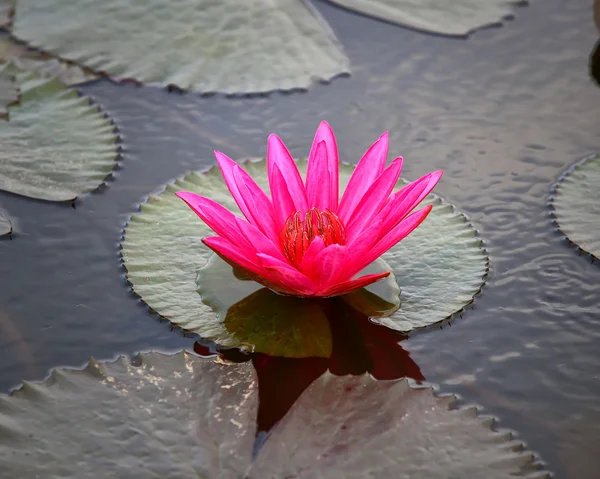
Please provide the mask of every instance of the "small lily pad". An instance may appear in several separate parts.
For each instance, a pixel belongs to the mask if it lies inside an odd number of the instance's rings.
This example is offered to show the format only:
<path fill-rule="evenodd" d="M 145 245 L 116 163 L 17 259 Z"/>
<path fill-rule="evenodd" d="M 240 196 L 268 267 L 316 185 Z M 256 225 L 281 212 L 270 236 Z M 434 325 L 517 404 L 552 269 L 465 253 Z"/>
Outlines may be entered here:
<path fill-rule="evenodd" d="M 533 454 L 522 450 L 509 434 L 491 431 L 488 420 L 478 417 L 475 408 L 450 410 L 453 397 L 435 397 L 429 388 L 412 389 L 406 380 L 379 382 L 367 375 L 339 377 L 326 373 L 312 383 L 273 431 L 253 460 L 258 394 L 257 381 L 251 363 L 223 364 L 180 353 L 173 356 L 152 353 L 141 355 L 137 366 L 122 358 L 109 364 L 93 361 L 82 371 L 64 369 L 54 370 L 45 384 L 26 383 L 10 397 L 0 396 L 0 462 L 7 477 L 23 478 L 46 477 L 76 478 L 87 477 L 244 477 L 255 479 L 270 477 L 377 478 L 402 477 L 502 479 L 516 475 L 541 478 L 549 475 L 535 470 Z"/>
<path fill-rule="evenodd" d="M 220 321 L 215 320 L 215 313 L 200 299 L 195 281 L 199 269 L 205 265 L 213 253 L 202 243 L 201 238 L 214 234 L 174 193 L 178 191 L 192 191 L 214 200 L 236 213 L 240 212 L 228 191 L 218 169 L 214 167 L 204 172 L 192 172 L 168 185 L 159 193 L 150 195 L 138 214 L 134 214 L 126 227 L 122 248 L 122 256 L 128 279 L 134 290 L 153 310 L 176 325 L 225 346 L 240 346 L 226 329 L 221 316 Z M 401 292 L 399 309 L 389 317 L 375 317 L 374 321 L 396 330 L 406 333 L 441 322 L 464 308 L 481 288 L 488 270 L 488 259 L 475 230 L 465 217 L 435 195 L 428 195 L 422 206 L 433 203 L 434 208 L 424 223 L 381 258 L 391 267 Z M 264 189 L 267 184 L 265 160 L 241 164 Z M 340 180 L 343 190 L 355 166 L 344 164 L 340 166 Z M 245 292 L 236 291 L 237 286 L 231 288 L 232 301 L 239 301 Z M 306 162 L 301 160 L 298 164 L 302 173 L 306 168 Z M 398 189 L 408 183 L 402 179 L 397 185 Z M 249 285 L 248 295 L 257 286 Z"/>
<path fill-rule="evenodd" d="M 428 0 L 329 0 L 332 2 L 346 8 L 390 22 L 416 29 L 434 33 L 452 36 L 465 36 L 476 30 L 487 26 L 501 24 L 504 20 L 513 16 L 514 7 L 519 1 L 499 0 L 455 0 L 451 2 L 436 2 Z"/>
<path fill-rule="evenodd" d="M 9 121 L 0 122 L 0 189 L 25 196 L 50 201 L 72 201 L 82 194 L 96 190 L 111 173 L 116 164 L 118 153 L 117 137 L 111 122 L 88 98 L 79 96 L 76 90 L 70 89 L 57 79 L 43 78 L 34 73 L 17 70 L 11 65 L 5 65 L 0 72 L 12 73 L 20 90 L 20 103 L 9 108 Z"/>
<path fill-rule="evenodd" d="M 10 235 L 12 232 L 12 223 L 8 217 L 5 214 L 1 208 L 0 209 L 0 237 Z"/>
<path fill-rule="evenodd" d="M 35 47 L 120 80 L 134 79 L 142 83 L 164 86 L 175 85 L 180 88 L 203 92 L 248 93 L 308 87 L 315 79 L 326 80 L 348 71 L 348 61 L 332 32 L 316 13 L 301 0 L 255 0 L 251 1 L 227 0 L 150 0 L 143 2 L 132 0 L 44 0 L 19 0 L 15 11 L 13 32 L 16 37 Z"/>
<path fill-rule="evenodd" d="M 573 243 L 596 258 L 600 258 L 600 155 L 593 155 L 574 165 L 565 172 L 553 188 L 550 199 L 550 204 L 553 209 L 553 215 L 560 231 Z"/>

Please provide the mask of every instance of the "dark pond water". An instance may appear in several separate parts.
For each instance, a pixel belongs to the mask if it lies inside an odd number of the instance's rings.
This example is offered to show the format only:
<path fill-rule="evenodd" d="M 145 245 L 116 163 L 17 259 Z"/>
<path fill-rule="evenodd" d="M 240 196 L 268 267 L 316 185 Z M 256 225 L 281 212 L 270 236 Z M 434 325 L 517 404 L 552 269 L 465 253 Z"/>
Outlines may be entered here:
<path fill-rule="evenodd" d="M 353 64 L 354 75 L 312 88 L 309 92 L 240 99 L 172 93 L 157 89 L 117 86 L 105 80 L 82 88 L 112 116 L 120 128 L 124 148 L 122 166 L 108 187 L 77 202 L 76 207 L 39 202 L 0 193 L 0 201 L 17 219 L 13 241 L 0 240 L 0 392 L 26 379 L 41 379 L 51 366 L 80 366 L 91 354 L 100 359 L 152 349 L 193 348 L 195 338 L 186 338 L 155 318 L 127 290 L 119 263 L 118 244 L 122 226 L 143 196 L 174 176 L 210 164 L 215 147 L 234 157 L 263 156 L 269 132 L 281 134 L 295 156 L 306 155 L 319 119 L 327 119 L 337 132 L 342 158 L 353 162 L 386 129 L 390 131 L 392 154 L 403 155 L 408 179 L 442 167 L 446 172 L 436 191 L 469 215 L 485 240 L 493 263 L 487 286 L 467 315 L 441 331 L 430 331 L 401 342 L 426 379 L 499 417 L 502 426 L 517 430 L 530 449 L 539 452 L 559 478 L 594 479 L 600 467 L 600 267 L 568 246 L 552 223 L 546 201 L 550 186 L 569 164 L 600 149 L 600 92 L 588 74 L 588 60 L 598 36 L 593 24 L 591 2 L 582 0 L 546 0 L 518 10 L 518 18 L 501 28 L 486 29 L 465 40 L 426 35 L 356 15 L 317 0 L 316 5 L 334 28 Z"/>

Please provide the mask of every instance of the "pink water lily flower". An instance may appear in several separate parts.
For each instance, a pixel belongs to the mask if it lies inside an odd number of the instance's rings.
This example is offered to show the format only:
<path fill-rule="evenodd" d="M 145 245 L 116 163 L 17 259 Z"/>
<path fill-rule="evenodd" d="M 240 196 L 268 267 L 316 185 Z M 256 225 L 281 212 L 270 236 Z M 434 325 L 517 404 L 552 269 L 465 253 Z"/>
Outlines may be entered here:
<path fill-rule="evenodd" d="M 190 192 L 175 193 L 218 235 L 202 239 L 205 244 L 231 265 L 243 271 L 260 284 L 280 293 L 309 297 L 324 297 L 340 295 L 368 285 L 389 275 L 390 271 L 377 274 L 358 275 L 362 270 L 408 235 L 424 220 L 431 210 L 431 205 L 415 212 L 410 213 L 430 192 L 441 178 L 442 171 L 432 172 L 392 194 L 402 168 L 402 158 L 397 158 L 385 169 L 389 137 L 385 132 L 366 152 L 355 169 L 343 194 L 339 197 L 339 163 L 336 139 L 330 126 L 324 120 L 317 130 L 309 156 L 305 183 L 292 157 L 280 138 L 273 134 L 268 138 L 267 167 L 271 198 L 262 190 L 242 167 L 222 153 L 214 151 L 227 187 L 246 219 L 242 219 L 212 200 Z"/>

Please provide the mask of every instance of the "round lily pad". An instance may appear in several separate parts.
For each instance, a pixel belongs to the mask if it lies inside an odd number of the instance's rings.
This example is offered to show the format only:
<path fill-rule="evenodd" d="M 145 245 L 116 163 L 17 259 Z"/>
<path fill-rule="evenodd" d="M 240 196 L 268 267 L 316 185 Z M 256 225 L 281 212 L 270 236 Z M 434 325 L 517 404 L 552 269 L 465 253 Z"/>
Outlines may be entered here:
<path fill-rule="evenodd" d="M 72 201 L 82 194 L 96 190 L 111 173 L 116 164 L 118 153 L 117 137 L 113 124 L 88 98 L 79 96 L 76 90 L 70 89 L 57 79 L 41 77 L 34 73 L 17 70 L 9 64 L 2 66 L 1 72 L 13 73 L 20 92 L 20 103 L 9 108 L 9 121 L 0 122 L 0 189 L 34 198 L 51 201 Z"/>
<path fill-rule="evenodd" d="M 315 79 L 326 80 L 348 71 L 348 61 L 332 32 L 316 13 L 301 0 L 254 0 L 250 1 L 228 0 L 149 0 L 142 2 L 134 0 L 50 0 L 18 0 L 14 17 L 13 35 L 35 47 L 118 79 L 134 79 L 142 83 L 165 86 L 171 85 L 202 92 L 248 93 L 308 87 Z"/>
<path fill-rule="evenodd" d="M 212 253 L 202 242 L 201 238 L 214 234 L 174 193 L 178 191 L 192 191 L 210 198 L 239 214 L 238 208 L 227 190 L 218 168 L 214 167 L 204 172 L 192 172 L 168 185 L 159 193 L 150 195 L 137 214 L 132 215 L 122 242 L 122 256 L 128 279 L 136 293 L 155 311 L 175 324 L 225 346 L 239 346 L 239 342 L 227 330 L 223 322 L 224 318 L 215 314 L 200 298 L 195 281 L 199 270 L 206 264 Z M 391 268 L 401 292 L 399 309 L 387 317 L 378 317 L 373 320 L 388 327 L 406 333 L 441 322 L 464 308 L 481 288 L 488 270 L 488 259 L 474 228 L 463 215 L 435 195 L 431 195 L 424 200 L 423 205 L 434 203 L 433 210 L 421 226 L 382 257 Z M 262 188 L 267 188 L 265 160 L 241 164 Z M 345 187 L 355 166 L 344 164 L 340 166 L 341 191 Z M 230 291 L 234 303 L 244 296 L 233 286 Z M 306 168 L 306 162 L 301 160 L 298 164 L 302 173 Z M 396 187 L 403 187 L 408 182 L 401 180 Z"/>
<path fill-rule="evenodd" d="M 511 434 L 491 431 L 489 419 L 478 417 L 475 408 L 450 410 L 454 397 L 435 397 L 429 388 L 412 389 L 406 380 L 377 382 L 368 375 L 338 377 L 326 372 L 306 389 L 253 457 L 259 390 L 251 363 L 223 364 L 181 353 L 172 356 L 142 353 L 135 366 L 123 357 L 112 363 L 90 362 L 84 370 L 55 369 L 44 384 L 25 383 L 12 397 L 0 396 L 0 463 L 6 476 L 25 479 L 37 477 L 81 478 L 138 477 L 244 477 L 255 479 L 270 477 L 375 478 L 403 477 L 441 479 L 452 477 L 498 479 L 519 475 L 527 477 L 549 477 L 547 473 L 536 471 L 534 454 L 521 450 L 521 444 L 511 438 Z"/>
<path fill-rule="evenodd" d="M 552 190 L 550 201 L 555 221 L 560 231 L 573 243 L 583 250 L 596 258 L 600 258 L 600 155 L 594 155 L 584 159 L 567 170 L 561 177 Z"/>
<path fill-rule="evenodd" d="M 412 0 L 330 0 L 334 3 L 349 9 L 390 22 L 420 30 L 450 36 L 465 36 L 476 30 L 487 26 L 501 24 L 504 20 L 513 16 L 515 2 L 504 0 L 455 0 L 451 2 L 434 2 L 423 0 L 418 1 Z"/>

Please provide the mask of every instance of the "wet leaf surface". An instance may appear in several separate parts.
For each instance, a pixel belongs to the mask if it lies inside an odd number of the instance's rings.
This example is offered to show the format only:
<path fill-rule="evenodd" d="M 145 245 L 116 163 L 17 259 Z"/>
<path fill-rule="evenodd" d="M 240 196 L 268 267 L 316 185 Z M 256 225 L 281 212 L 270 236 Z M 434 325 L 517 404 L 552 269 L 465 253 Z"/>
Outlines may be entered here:
<path fill-rule="evenodd" d="M 250 363 L 226 364 L 210 361 L 182 353 L 172 356 L 151 353 L 141 355 L 134 366 L 124 357 L 110 364 L 91 361 L 84 371 L 55 369 L 44 385 L 26 383 L 11 397 L 0 397 L 0 460 L 9 476 L 27 479 L 35 477 L 162 477 L 366 477 L 426 477 L 430 478 L 471 477 L 503 478 L 522 473 L 531 477 L 544 477 L 540 472 L 529 474 L 534 460 L 533 454 L 521 451 L 509 435 L 491 431 L 488 421 L 477 416 L 474 408 L 449 410 L 453 397 L 437 398 L 429 388 L 412 389 L 405 380 L 379 383 L 367 375 L 339 378 L 327 372 L 309 386 L 263 444 L 254 462 L 252 458 L 258 401 L 257 380 Z"/>
<path fill-rule="evenodd" d="M 1 74 L 13 74 L 20 91 L 20 102 L 9 109 L 9 121 L 0 123 L 0 141 L 2 145 L 0 156 L 0 189 L 21 195 L 49 201 L 72 201 L 82 194 L 97 189 L 111 173 L 116 164 L 118 154 L 116 133 L 110 120 L 86 97 L 80 97 L 76 90 L 68 89 L 60 80 L 43 78 L 34 73 L 20 71 L 9 65 L 4 65 Z"/>
<path fill-rule="evenodd" d="M 116 79 L 135 80 L 142 83 L 165 86 L 174 85 L 180 88 L 203 92 L 247 93 L 306 88 L 316 79 L 327 80 L 348 71 L 348 61 L 331 30 L 304 2 L 296 0 L 255 0 L 244 2 L 233 0 L 212 1 L 208 0 L 153 0 L 141 3 L 133 0 L 110 0 L 99 2 L 92 0 L 47 0 L 42 3 L 35 0 L 20 0 L 16 8 L 13 31 L 16 37 L 40 49 L 106 74 Z"/>
<path fill-rule="evenodd" d="M 517 3 L 505 0 L 459 0 L 451 2 L 438 2 L 431 0 L 329 0 L 334 3 L 352 10 L 390 22 L 420 30 L 439 34 L 455 36 L 463 36 L 483 27 L 500 24 L 507 18 L 512 17 Z"/>
<path fill-rule="evenodd" d="M 595 155 L 585 159 L 569 168 L 554 187 L 550 200 L 556 222 L 561 232 L 566 235 L 569 240 L 596 258 L 600 258 L 600 155 Z"/>

